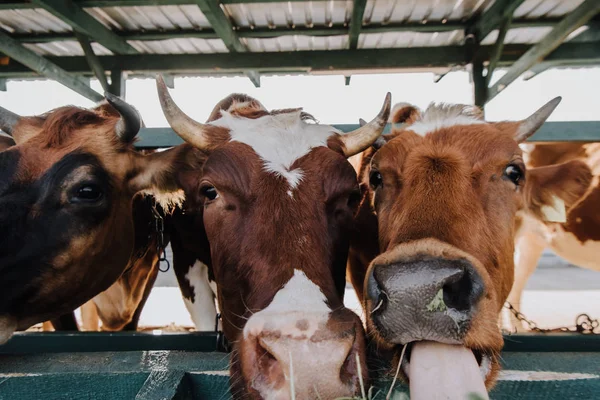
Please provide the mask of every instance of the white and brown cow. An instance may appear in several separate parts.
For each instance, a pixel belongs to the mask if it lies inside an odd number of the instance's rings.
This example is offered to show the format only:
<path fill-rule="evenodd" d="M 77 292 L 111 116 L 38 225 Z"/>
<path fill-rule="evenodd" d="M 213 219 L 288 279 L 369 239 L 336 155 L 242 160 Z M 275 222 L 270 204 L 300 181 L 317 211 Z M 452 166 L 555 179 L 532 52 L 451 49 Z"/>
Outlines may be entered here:
<path fill-rule="evenodd" d="M 140 116 L 134 108 L 115 96 L 107 95 L 108 104 L 90 110 L 71 106 L 59 108 L 40 116 L 22 117 L 0 108 L 0 128 L 11 135 L 16 144 L 0 152 L 0 269 L 0 343 L 5 342 L 15 330 L 27 328 L 33 324 L 54 318 L 71 311 L 110 287 L 120 276 L 125 285 L 131 285 L 127 275 L 147 260 L 142 280 L 135 280 L 142 292 L 153 277 L 156 255 L 156 238 L 148 232 L 148 219 L 140 218 L 150 213 L 150 208 L 141 210 L 137 203 L 146 201 L 138 196 L 143 191 L 163 189 L 177 193 L 169 167 L 177 154 L 175 150 L 146 155 L 135 150 L 133 142 L 141 124 Z M 106 317 L 120 319 L 119 328 L 134 314 L 127 313 L 125 321 L 117 305 L 117 312 Z"/>
<path fill-rule="evenodd" d="M 567 214 L 557 215 L 553 221 L 542 221 L 534 215 L 523 214 L 516 241 L 515 266 L 515 282 L 507 301 L 516 309 L 521 310 L 521 295 L 528 279 L 534 271 L 544 249 L 548 248 L 567 261 L 578 266 L 600 272 L 600 143 L 541 143 L 539 144 L 526 144 L 524 158 L 526 165 L 533 168 L 550 166 L 576 160 L 584 162 L 589 166 L 593 174 L 593 180 L 589 190 L 580 197 L 574 197 L 577 193 L 567 191 L 558 196 L 557 201 L 572 204 Z M 524 327 L 511 313 L 507 312 L 510 316 L 511 322 L 507 328 L 521 331 Z"/>
<path fill-rule="evenodd" d="M 225 335 L 233 345 L 231 360 L 231 390 L 234 398 L 299 399 L 331 399 L 355 394 L 359 389 L 359 371 L 366 377 L 363 327 L 358 317 L 343 306 L 345 268 L 354 212 L 359 198 L 356 175 L 346 158 L 367 148 L 380 136 L 389 113 L 389 96 L 379 116 L 362 128 L 345 135 L 330 126 L 312 123 L 312 117 L 298 109 L 267 111 L 257 100 L 235 94 L 224 100 L 209 123 L 201 124 L 189 118 L 173 102 L 163 81 L 158 79 L 158 88 L 163 110 L 173 130 L 190 144 L 187 156 L 179 160 L 179 181 L 186 191 L 186 214 L 192 213 L 210 243 L 211 268 L 215 278 Z"/>
<path fill-rule="evenodd" d="M 364 195 L 359 216 L 361 222 L 360 237 L 352 242 L 350 266 L 357 292 L 364 299 L 369 328 L 380 347 L 394 350 L 396 366 L 402 347 L 409 346 L 402 362 L 402 376 L 410 381 L 411 399 L 465 398 L 469 392 L 479 392 L 482 396 L 494 384 L 499 368 L 498 360 L 503 341 L 498 323 L 500 312 L 512 286 L 514 242 L 518 211 L 525 210 L 540 217 L 558 213 L 589 188 L 590 170 L 583 162 L 573 161 L 555 166 L 527 169 L 519 145 L 538 129 L 558 104 L 560 99 L 554 99 L 525 120 L 516 122 L 486 122 L 477 107 L 458 105 L 432 105 L 423 112 L 408 104 L 395 108 L 391 122 L 405 122 L 404 126 L 395 128 L 381 148 L 364 153 L 359 171 Z M 558 195 L 565 203 L 555 202 Z"/>

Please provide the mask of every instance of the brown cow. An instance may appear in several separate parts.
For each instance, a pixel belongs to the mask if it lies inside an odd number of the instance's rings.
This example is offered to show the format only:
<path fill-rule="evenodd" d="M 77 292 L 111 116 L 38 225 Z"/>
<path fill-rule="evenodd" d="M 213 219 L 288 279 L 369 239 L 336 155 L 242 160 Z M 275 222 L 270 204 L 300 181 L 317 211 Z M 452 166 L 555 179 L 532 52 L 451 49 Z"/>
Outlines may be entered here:
<path fill-rule="evenodd" d="M 231 391 L 235 398 L 287 399 L 295 395 L 296 399 L 333 398 L 355 394 L 359 389 L 359 366 L 366 379 L 363 327 L 358 317 L 343 306 L 348 238 L 358 197 L 356 175 L 346 158 L 369 147 L 382 132 L 389 113 L 389 95 L 379 116 L 367 126 L 345 135 L 330 126 L 310 123 L 312 118 L 298 109 L 268 111 L 256 100 L 240 95 L 233 95 L 220 102 L 210 123 L 202 124 L 192 120 L 174 104 L 163 81 L 158 79 L 158 88 L 163 110 L 174 131 L 194 147 L 186 159 L 178 169 L 181 183 L 185 189 L 187 208 L 202 225 L 210 244 L 211 266 L 217 284 L 218 300 L 222 312 L 224 333 L 233 346 L 231 361 Z M 197 160 L 205 160 L 199 169 Z"/>
<path fill-rule="evenodd" d="M 515 282 L 507 300 L 517 309 L 521 309 L 521 295 L 529 277 L 534 272 L 543 250 L 547 247 L 570 263 L 600 272 L 600 143 L 543 143 L 543 144 L 526 144 L 524 157 L 527 167 L 543 167 L 578 160 L 583 161 L 591 168 L 594 178 L 589 190 L 580 199 L 566 198 L 558 200 L 575 204 L 566 215 L 557 215 L 553 222 L 545 222 L 531 216 L 523 215 L 522 223 L 516 242 L 515 265 Z M 523 325 L 509 312 L 511 321 L 509 329 L 523 330 Z"/>
<path fill-rule="evenodd" d="M 63 107 L 37 117 L 22 117 L 0 108 L 0 128 L 11 135 L 17 144 L 0 153 L 0 266 L 0 343 L 5 342 L 13 332 L 71 311 L 105 290 L 142 258 L 156 251 L 155 237 L 146 235 L 141 241 L 135 238 L 138 209 L 132 206 L 133 199 L 141 191 L 164 189 L 177 192 L 176 186 L 171 186 L 169 167 L 177 154 L 176 150 L 148 155 L 141 154 L 134 149 L 133 142 L 142 122 L 135 109 L 117 97 L 107 95 L 107 99 L 114 109 L 104 106 L 89 110 L 76 107 Z"/>
<path fill-rule="evenodd" d="M 524 209 L 541 218 L 555 204 L 554 195 L 564 199 L 567 206 L 587 189 L 591 178 L 589 167 L 579 161 L 548 167 L 526 170 L 519 145 L 539 128 L 561 100 L 556 98 L 525 120 L 518 122 L 485 122 L 477 107 L 457 105 L 431 105 L 423 114 L 413 106 L 399 106 L 394 113 L 394 122 L 405 122 L 405 126 L 396 128 L 377 152 L 365 154 L 360 170 L 365 195 L 360 210 L 362 218 L 361 238 L 377 240 L 381 254 L 376 254 L 377 243 L 354 239 L 351 269 L 359 294 L 364 296 L 369 327 L 381 347 L 410 345 L 402 363 L 404 378 L 409 379 L 412 399 L 453 398 L 465 398 L 470 391 L 486 394 L 485 388 L 493 385 L 499 369 L 498 356 L 504 342 L 498 324 L 499 314 L 512 285 L 515 228 L 517 212 Z"/>

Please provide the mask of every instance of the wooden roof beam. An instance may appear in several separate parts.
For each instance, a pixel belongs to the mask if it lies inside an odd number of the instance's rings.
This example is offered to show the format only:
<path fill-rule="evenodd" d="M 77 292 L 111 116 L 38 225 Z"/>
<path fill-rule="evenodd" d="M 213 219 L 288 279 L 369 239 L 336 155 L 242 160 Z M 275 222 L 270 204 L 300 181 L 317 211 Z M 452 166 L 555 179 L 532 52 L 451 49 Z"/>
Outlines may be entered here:
<path fill-rule="evenodd" d="M 48 78 L 53 79 L 83 96 L 95 102 L 102 100 L 104 96 L 94 90 L 86 84 L 85 80 L 69 73 L 52 62 L 30 50 L 11 38 L 6 34 L 0 31 L 0 51 L 6 55 L 22 64 L 32 70 Z"/>
<path fill-rule="evenodd" d="M 541 61 L 561 44 L 571 33 L 591 19 L 600 12 L 600 1 L 596 0 L 587 0 L 582 3 L 553 28 L 551 32 L 519 58 L 507 71 L 488 91 L 488 102 L 526 71 Z"/>

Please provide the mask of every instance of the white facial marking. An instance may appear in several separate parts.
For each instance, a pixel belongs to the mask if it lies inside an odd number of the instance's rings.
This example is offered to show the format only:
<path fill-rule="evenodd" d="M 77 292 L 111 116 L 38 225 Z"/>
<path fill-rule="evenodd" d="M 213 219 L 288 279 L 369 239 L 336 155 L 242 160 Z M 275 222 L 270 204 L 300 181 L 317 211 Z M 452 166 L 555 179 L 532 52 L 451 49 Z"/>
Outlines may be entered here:
<path fill-rule="evenodd" d="M 213 331 L 215 328 L 216 312 L 215 301 L 212 287 L 208 277 L 208 266 L 197 260 L 185 276 L 194 294 L 194 302 L 184 297 L 184 303 L 193 321 L 197 331 Z"/>
<path fill-rule="evenodd" d="M 259 334 L 268 322 L 271 329 L 279 329 L 285 334 L 293 336 L 302 336 L 311 337 L 318 328 L 321 322 L 326 322 L 332 309 L 326 304 L 327 299 L 318 286 L 309 279 L 302 270 L 294 270 L 294 275 L 275 295 L 269 306 L 251 316 L 244 327 L 244 337 Z M 301 330 L 296 327 L 296 322 L 302 319 L 306 320 L 308 326 Z"/>
<path fill-rule="evenodd" d="M 563 200 L 554 194 L 552 197 L 552 205 L 544 205 L 540 208 L 545 221 L 552 222 L 565 223 L 567 219 L 566 212 L 565 204 Z"/>
<path fill-rule="evenodd" d="M 421 136 L 425 136 L 429 133 L 436 131 L 443 128 L 447 128 L 455 126 L 468 125 L 483 124 L 487 123 L 485 121 L 479 120 L 473 117 L 465 116 L 456 116 L 449 118 L 445 119 L 422 121 L 418 121 L 405 129 L 411 130 Z"/>
<path fill-rule="evenodd" d="M 224 127 L 230 130 L 231 141 L 235 141 L 247 144 L 263 159 L 266 170 L 279 175 L 287 180 L 292 189 L 296 187 L 302 179 L 304 173 L 298 169 L 291 169 L 291 165 L 298 159 L 304 156 L 313 148 L 327 145 L 328 137 L 342 133 L 329 125 L 308 124 L 301 119 L 301 111 L 269 115 L 254 119 L 239 117 L 225 111 L 221 111 L 222 117 L 212 122 L 214 126 Z"/>

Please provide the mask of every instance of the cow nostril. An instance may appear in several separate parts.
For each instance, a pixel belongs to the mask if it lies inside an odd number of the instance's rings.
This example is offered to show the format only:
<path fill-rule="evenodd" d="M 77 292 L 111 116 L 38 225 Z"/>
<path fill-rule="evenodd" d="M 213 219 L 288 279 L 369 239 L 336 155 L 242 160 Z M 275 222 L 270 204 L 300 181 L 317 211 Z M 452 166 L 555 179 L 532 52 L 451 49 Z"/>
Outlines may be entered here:
<path fill-rule="evenodd" d="M 473 285 L 469 274 L 463 271 L 461 273 L 453 275 L 447 279 L 443 286 L 443 298 L 447 307 L 462 311 L 467 311 L 473 306 L 471 296 Z"/>
<path fill-rule="evenodd" d="M 376 301 L 373 301 L 373 307 L 370 313 L 372 315 L 379 313 L 379 314 L 383 312 L 388 304 L 389 298 L 386 292 L 381 290 L 380 290 L 377 297 Z"/>
<path fill-rule="evenodd" d="M 261 378 L 270 383 L 271 384 L 282 383 L 285 379 L 283 369 L 279 361 L 276 357 L 270 350 L 268 345 L 263 340 L 259 339 L 256 346 L 256 351 L 258 363 L 258 368 Z"/>

